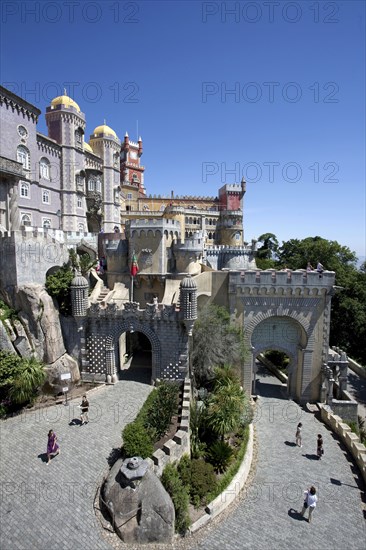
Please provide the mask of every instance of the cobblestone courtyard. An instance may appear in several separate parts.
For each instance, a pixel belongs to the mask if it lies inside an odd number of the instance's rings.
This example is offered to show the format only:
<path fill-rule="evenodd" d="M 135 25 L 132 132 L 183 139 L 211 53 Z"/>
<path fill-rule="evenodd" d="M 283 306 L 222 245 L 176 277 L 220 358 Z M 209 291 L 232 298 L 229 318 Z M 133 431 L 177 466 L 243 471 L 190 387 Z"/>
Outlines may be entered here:
<path fill-rule="evenodd" d="M 204 529 L 195 536 L 170 546 L 205 550 L 249 548 L 265 548 L 276 550 L 308 547 L 317 550 L 339 549 L 364 550 L 366 537 L 363 503 L 364 494 L 362 485 L 346 451 L 332 433 L 312 415 L 286 399 L 285 391 L 277 380 L 263 372 L 258 383 L 259 400 L 255 420 L 256 443 L 258 452 L 253 479 L 239 501 L 225 518 Z M 61 405 L 21 415 L 1 422 L 1 535 L 0 546 L 2 550 L 47 550 L 56 547 L 60 550 L 78 550 L 85 547 L 91 550 L 111 550 L 94 515 L 93 504 L 97 485 L 108 466 L 108 457 L 112 449 L 120 446 L 122 427 L 133 419 L 152 388 L 146 384 L 123 379 L 117 385 L 104 387 L 90 394 L 90 422 L 86 425 L 73 424 L 73 418 L 79 419 L 78 401 L 72 401 L 68 407 Z M 310 525 L 296 513 L 301 508 L 303 491 L 312 484 L 317 487 L 319 500 Z M 44 463 L 48 431 L 52 427 L 59 437 L 61 452 L 48 466 Z M 316 460 L 316 433 L 323 434 L 325 454 L 321 461 Z M 294 445 L 295 427 L 300 420 L 303 424 L 303 449 Z M 128 547 L 120 543 L 121 548 Z"/>

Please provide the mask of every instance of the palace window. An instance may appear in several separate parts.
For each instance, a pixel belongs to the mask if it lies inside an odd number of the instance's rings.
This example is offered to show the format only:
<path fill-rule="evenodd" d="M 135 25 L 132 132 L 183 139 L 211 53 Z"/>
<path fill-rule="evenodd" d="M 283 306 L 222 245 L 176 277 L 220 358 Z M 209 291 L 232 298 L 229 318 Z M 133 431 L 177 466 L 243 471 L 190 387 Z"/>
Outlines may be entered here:
<path fill-rule="evenodd" d="M 160 211 L 164 211 L 165 209 L 165 205 L 164 204 L 160 206 Z"/>
<path fill-rule="evenodd" d="M 50 192 L 45 190 L 43 190 L 42 193 L 42 203 L 45 204 L 50 204 Z"/>
<path fill-rule="evenodd" d="M 94 176 L 90 176 L 88 180 L 88 190 L 90 191 L 94 191 L 95 189 L 96 180 Z"/>
<path fill-rule="evenodd" d="M 139 182 L 139 179 L 137 175 L 135 174 L 133 174 L 132 179 L 132 181 L 136 183 Z"/>
<path fill-rule="evenodd" d="M 50 163 L 47 158 L 44 157 L 40 159 L 40 177 L 49 180 L 50 178 Z"/>
<path fill-rule="evenodd" d="M 78 226 L 78 231 L 80 232 L 84 232 L 84 225 L 83 223 L 79 223 Z"/>
<path fill-rule="evenodd" d="M 30 226 L 32 222 L 31 221 L 31 214 L 28 214 L 25 213 L 21 214 L 21 225 Z"/>
<path fill-rule="evenodd" d="M 21 163 L 26 171 L 30 169 L 30 155 L 29 151 L 25 146 L 21 145 L 17 147 L 17 162 Z"/>
<path fill-rule="evenodd" d="M 95 182 L 96 180 L 96 191 L 100 193 L 101 193 L 101 189 L 102 185 L 101 178 L 100 176 L 97 176 Z"/>
<path fill-rule="evenodd" d="M 77 206 L 78 208 L 82 208 L 82 197 L 81 195 L 77 195 Z"/>
<path fill-rule="evenodd" d="M 20 185 L 20 196 L 24 198 L 30 198 L 30 188 L 29 184 L 25 182 L 21 182 Z"/>
<path fill-rule="evenodd" d="M 50 229 L 51 227 L 51 220 L 48 218 L 42 218 L 42 224 L 43 228 Z"/>
<path fill-rule="evenodd" d="M 75 146 L 79 148 L 82 148 L 83 146 L 83 135 L 80 129 L 77 129 L 75 132 Z"/>
<path fill-rule="evenodd" d="M 132 200 L 132 193 L 127 193 L 127 198 L 128 200 Z"/>

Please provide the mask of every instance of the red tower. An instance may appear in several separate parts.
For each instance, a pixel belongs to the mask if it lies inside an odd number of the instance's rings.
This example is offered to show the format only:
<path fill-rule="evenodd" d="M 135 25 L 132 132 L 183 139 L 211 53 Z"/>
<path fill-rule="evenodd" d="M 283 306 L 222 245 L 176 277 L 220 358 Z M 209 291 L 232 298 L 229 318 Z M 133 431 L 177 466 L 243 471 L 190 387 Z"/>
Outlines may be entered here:
<path fill-rule="evenodd" d="M 145 168 L 140 164 L 140 158 L 143 152 L 142 138 L 140 136 L 137 142 L 135 142 L 130 140 L 127 131 L 121 146 L 120 163 L 120 177 L 121 187 L 131 187 L 135 190 L 138 190 L 141 195 L 146 196 L 146 191 L 144 185 L 144 172 Z"/>

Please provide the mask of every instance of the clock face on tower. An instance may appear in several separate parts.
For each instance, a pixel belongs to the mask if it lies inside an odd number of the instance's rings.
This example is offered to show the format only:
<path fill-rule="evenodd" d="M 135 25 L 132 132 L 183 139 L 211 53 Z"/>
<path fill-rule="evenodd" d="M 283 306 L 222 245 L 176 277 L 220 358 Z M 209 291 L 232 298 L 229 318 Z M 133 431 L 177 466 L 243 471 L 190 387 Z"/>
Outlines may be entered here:
<path fill-rule="evenodd" d="M 137 152 L 135 151 L 131 151 L 130 154 L 130 158 L 136 160 L 137 160 Z"/>

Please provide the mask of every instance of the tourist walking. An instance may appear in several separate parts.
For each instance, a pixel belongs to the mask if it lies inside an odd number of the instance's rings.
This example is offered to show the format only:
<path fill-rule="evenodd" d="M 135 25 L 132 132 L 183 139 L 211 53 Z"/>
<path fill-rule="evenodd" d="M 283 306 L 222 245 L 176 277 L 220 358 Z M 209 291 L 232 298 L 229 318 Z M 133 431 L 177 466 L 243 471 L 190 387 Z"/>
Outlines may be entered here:
<path fill-rule="evenodd" d="M 316 504 L 318 499 L 316 494 L 316 490 L 314 486 L 310 486 L 312 487 L 304 492 L 305 497 L 302 510 L 300 515 L 304 516 L 307 509 L 308 509 L 308 520 L 309 524 L 311 522 L 312 514 L 316 506 Z"/>
<path fill-rule="evenodd" d="M 84 395 L 80 406 L 81 410 L 81 417 L 80 415 L 81 425 L 82 425 L 85 423 L 89 422 L 88 412 L 89 410 L 89 403 L 87 399 L 86 395 Z"/>
<path fill-rule="evenodd" d="M 302 447 L 302 423 L 300 422 L 297 426 L 295 437 L 296 439 L 296 445 L 300 447 Z"/>
<path fill-rule="evenodd" d="M 308 262 L 307 265 L 306 271 L 309 272 L 313 271 L 314 269 L 310 262 Z"/>
<path fill-rule="evenodd" d="M 323 444 L 323 440 L 321 434 L 318 434 L 317 439 L 317 455 L 319 460 L 321 460 L 321 458 L 324 453 Z"/>
<path fill-rule="evenodd" d="M 47 453 L 47 465 L 49 464 L 51 457 L 53 457 L 59 454 L 60 454 L 60 450 L 59 446 L 57 442 L 57 437 L 53 430 L 49 430 L 48 434 Z"/>

